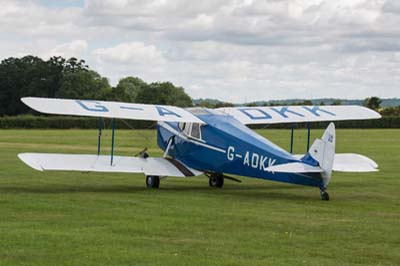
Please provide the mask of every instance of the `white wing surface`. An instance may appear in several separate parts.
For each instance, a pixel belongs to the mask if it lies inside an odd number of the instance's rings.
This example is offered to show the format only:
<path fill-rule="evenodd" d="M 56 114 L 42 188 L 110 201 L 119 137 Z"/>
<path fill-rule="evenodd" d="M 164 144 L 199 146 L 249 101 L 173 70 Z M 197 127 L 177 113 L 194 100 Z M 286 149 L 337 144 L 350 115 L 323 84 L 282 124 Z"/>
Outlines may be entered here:
<path fill-rule="evenodd" d="M 219 110 L 234 117 L 244 124 L 266 124 L 289 123 L 314 122 L 329 121 L 354 120 L 378 119 L 382 116 L 373 110 L 360 106 L 272 106 L 270 107 L 237 107 L 219 108 Z"/>
<path fill-rule="evenodd" d="M 289 163 L 271 166 L 266 169 L 267 171 L 274 172 L 293 173 L 322 173 L 323 169 L 319 167 L 312 166 L 304 163 L 298 162 L 292 162 L 294 163 Z"/>
<path fill-rule="evenodd" d="M 343 172 L 374 172 L 378 171 L 378 165 L 375 161 L 363 155 L 352 153 L 337 153 L 334 157 L 333 167 L 332 171 Z M 295 158 L 300 159 L 305 155 L 302 154 L 293 155 Z"/>
<path fill-rule="evenodd" d="M 335 154 L 333 168 L 334 171 L 343 172 L 374 172 L 378 171 L 378 166 L 376 162 L 369 158 L 365 156 L 359 154 L 349 153 L 345 153 L 343 154 Z"/>
<path fill-rule="evenodd" d="M 22 102 L 31 108 L 42 113 L 63 115 L 86 116 L 127 119 L 138 120 L 160 121 L 173 122 L 185 122 L 200 123 L 204 124 L 204 122 L 189 112 L 182 108 L 171 106 L 160 105 L 140 104 L 118 102 L 114 102 L 90 100 L 82 100 L 60 99 L 48 98 L 26 97 L 21 99 Z"/>
<path fill-rule="evenodd" d="M 36 153 L 22 153 L 17 155 L 24 163 L 37 170 L 42 171 L 46 170 L 61 171 L 99 172 L 124 173 L 143 173 L 147 175 L 183 177 L 202 175 L 202 172 L 192 169 L 177 161 L 163 158 L 156 158 L 150 157 L 145 159 L 137 157 L 115 156 L 113 158 L 113 165 L 110 165 L 110 156 L 102 155 L 64 154 Z"/>

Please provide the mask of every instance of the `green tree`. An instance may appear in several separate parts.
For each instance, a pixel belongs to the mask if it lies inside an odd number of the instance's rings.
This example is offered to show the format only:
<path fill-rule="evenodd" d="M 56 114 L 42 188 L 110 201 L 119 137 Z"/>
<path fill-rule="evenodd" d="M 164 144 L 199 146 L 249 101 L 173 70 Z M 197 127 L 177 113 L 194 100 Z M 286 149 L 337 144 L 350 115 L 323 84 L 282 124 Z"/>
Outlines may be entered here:
<path fill-rule="evenodd" d="M 79 60 L 75 58 L 71 58 L 67 60 L 61 57 L 52 57 L 47 62 L 35 56 L 28 55 L 21 58 L 15 58 L 11 57 L 3 60 L 0 64 L 0 115 L 15 115 L 31 111 L 25 105 L 21 103 L 20 98 L 26 96 L 49 97 L 55 97 L 59 94 L 59 90 L 61 86 L 61 82 L 68 73 L 72 73 L 88 71 L 88 67 L 83 60 Z"/>
<path fill-rule="evenodd" d="M 139 92 L 149 86 L 148 85 L 148 84 L 139 78 L 137 77 L 133 77 L 129 76 L 124 78 L 119 81 L 118 85 L 114 88 L 113 89 L 113 93 L 120 96 L 118 97 L 120 98 L 124 98 L 124 101 L 129 102 L 136 102 L 136 98 Z"/>
<path fill-rule="evenodd" d="M 90 70 L 88 71 L 78 71 L 66 73 L 63 77 L 60 83 L 60 88 L 58 92 L 57 97 L 62 98 L 85 99 L 108 99 L 105 96 L 109 95 L 111 91 L 111 87 L 107 79 L 101 76 L 95 71 Z"/>
<path fill-rule="evenodd" d="M 311 100 L 304 100 L 304 101 L 296 103 L 295 105 L 301 105 L 312 106 L 313 104 Z"/>
<path fill-rule="evenodd" d="M 136 103 L 154 104 L 173 105 L 181 107 L 189 107 L 193 106 L 192 100 L 184 91 L 183 87 L 176 87 L 170 82 L 155 82 L 157 83 L 152 83 L 145 87 L 140 90 L 139 91 L 136 97 Z"/>
<path fill-rule="evenodd" d="M 215 108 L 215 104 L 212 103 L 208 101 L 204 100 L 203 100 L 199 102 L 195 105 L 199 107 L 210 108 Z"/>
<path fill-rule="evenodd" d="M 256 102 L 249 102 L 251 103 L 246 103 L 245 106 L 250 107 L 256 107 L 257 106 Z"/>
<path fill-rule="evenodd" d="M 383 116 L 400 116 L 400 106 L 396 106 L 398 107 L 389 107 L 383 108 L 381 111 L 380 109 L 380 114 Z"/>
<path fill-rule="evenodd" d="M 364 101 L 363 105 L 371 109 L 376 110 L 380 108 L 380 106 L 381 102 L 382 102 L 380 98 L 378 97 L 372 96 L 374 97 L 366 98 Z"/>
<path fill-rule="evenodd" d="M 218 102 L 215 106 L 215 108 L 230 107 L 234 107 L 234 104 L 227 102 Z"/>
<path fill-rule="evenodd" d="M 27 107 L 21 103 L 20 98 L 26 96 L 34 95 L 35 96 L 47 96 L 48 94 L 50 82 L 47 77 L 46 73 L 48 73 L 46 62 L 39 58 L 34 56 L 26 56 L 22 58 L 8 58 L 2 61 L 0 65 L 0 111 L 2 115 L 14 115 L 29 111 Z"/>
<path fill-rule="evenodd" d="M 185 93 L 183 88 L 174 86 L 171 82 L 163 82 L 147 84 L 139 78 L 131 77 L 122 78 L 115 88 L 111 88 L 107 79 L 103 77 L 96 72 L 89 69 L 84 60 L 80 60 L 74 57 L 67 59 L 60 57 L 53 57 L 46 61 L 34 56 L 29 55 L 21 58 L 14 58 L 12 57 L 2 60 L 0 64 L 0 115 L 16 115 L 32 111 L 21 102 L 20 98 L 26 96 L 71 98 L 82 99 L 97 99 L 161 104 L 174 105 L 185 107 L 193 105 L 191 98 Z"/>

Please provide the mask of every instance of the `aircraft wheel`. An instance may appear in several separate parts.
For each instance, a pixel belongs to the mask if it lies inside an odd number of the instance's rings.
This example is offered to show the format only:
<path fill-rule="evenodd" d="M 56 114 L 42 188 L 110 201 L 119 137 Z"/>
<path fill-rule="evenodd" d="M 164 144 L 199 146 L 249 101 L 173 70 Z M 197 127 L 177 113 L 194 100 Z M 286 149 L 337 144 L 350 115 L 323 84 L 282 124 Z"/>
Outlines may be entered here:
<path fill-rule="evenodd" d="M 219 174 L 212 174 L 209 178 L 209 186 L 211 187 L 215 187 L 222 188 L 224 183 L 224 180 L 223 175 Z"/>
<path fill-rule="evenodd" d="M 321 191 L 321 200 L 328 201 L 329 201 L 329 196 L 328 192 L 324 191 Z"/>
<path fill-rule="evenodd" d="M 160 180 L 159 176 L 146 176 L 146 187 L 149 188 L 159 188 Z"/>

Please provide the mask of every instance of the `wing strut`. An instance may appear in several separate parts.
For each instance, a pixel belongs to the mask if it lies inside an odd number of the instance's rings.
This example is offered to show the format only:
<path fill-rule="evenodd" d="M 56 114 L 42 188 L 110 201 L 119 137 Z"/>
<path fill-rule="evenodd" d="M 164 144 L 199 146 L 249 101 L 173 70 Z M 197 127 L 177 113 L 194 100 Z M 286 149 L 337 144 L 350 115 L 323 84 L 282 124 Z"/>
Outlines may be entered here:
<path fill-rule="evenodd" d="M 168 141 L 168 143 L 167 148 L 166 148 L 164 153 L 163 158 L 166 158 L 171 147 L 174 141 L 174 136 L 172 136 Z"/>
<path fill-rule="evenodd" d="M 311 127 L 311 123 L 307 123 L 307 131 L 308 129 L 307 134 L 307 148 L 306 152 L 308 152 L 310 145 L 310 135 Z"/>
<path fill-rule="evenodd" d="M 290 147 L 290 153 L 293 154 L 294 140 L 294 130 L 297 126 L 297 124 L 292 124 L 291 129 Z M 307 123 L 307 149 L 306 151 L 307 153 L 310 147 L 310 143 L 311 127 L 311 123 Z"/>
<path fill-rule="evenodd" d="M 99 129 L 98 138 L 98 150 L 97 154 L 99 157 L 101 148 L 101 143 L 102 127 L 102 118 L 99 117 L 98 124 Z"/>
<path fill-rule="evenodd" d="M 294 136 L 294 129 L 296 126 L 296 124 L 293 124 L 291 127 L 291 138 L 290 149 L 290 153 L 293 154 L 293 150 Z"/>
<path fill-rule="evenodd" d="M 114 149 L 114 138 L 115 124 L 115 120 L 113 117 L 112 122 L 112 138 L 111 153 L 111 166 L 113 165 L 113 161 Z"/>

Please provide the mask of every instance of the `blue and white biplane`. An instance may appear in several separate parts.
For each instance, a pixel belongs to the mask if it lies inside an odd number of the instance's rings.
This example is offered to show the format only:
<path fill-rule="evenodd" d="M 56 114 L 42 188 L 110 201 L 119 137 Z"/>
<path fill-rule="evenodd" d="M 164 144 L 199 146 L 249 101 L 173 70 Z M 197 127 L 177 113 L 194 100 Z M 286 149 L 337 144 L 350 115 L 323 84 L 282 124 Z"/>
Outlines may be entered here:
<path fill-rule="evenodd" d="M 26 105 L 39 112 L 50 114 L 65 115 L 87 116 L 112 119 L 112 147 L 110 155 L 100 155 L 100 144 L 101 128 L 99 128 L 99 137 L 98 154 L 90 155 L 34 153 L 22 153 L 18 155 L 21 160 L 36 170 L 49 170 L 122 173 L 143 173 L 146 177 L 146 187 L 151 188 L 158 188 L 162 177 L 187 177 L 203 175 L 209 176 L 209 186 L 222 188 L 225 179 L 241 181 L 229 175 L 236 175 L 309 186 L 319 187 L 322 200 L 330 200 L 326 189 L 333 171 L 352 172 L 368 172 L 377 171 L 378 166 L 374 161 L 362 155 L 350 153 L 342 154 L 335 153 L 335 126 L 331 121 L 374 119 L 381 118 L 377 112 L 360 106 L 285 106 L 263 107 L 234 107 L 214 109 L 198 108 L 182 108 L 171 106 L 114 102 L 26 97 L 21 99 Z M 159 158 L 151 157 L 144 150 L 138 157 L 114 156 L 114 139 L 115 119 L 125 119 L 157 121 L 157 144 L 164 152 L 164 156 Z M 291 138 L 291 151 L 288 152 L 245 126 L 253 124 L 304 123 L 321 122 L 322 120 L 331 122 L 320 139 L 316 139 L 310 148 L 310 127 L 308 127 L 307 153 L 302 155 L 292 155 L 293 139 L 293 127 Z"/>

